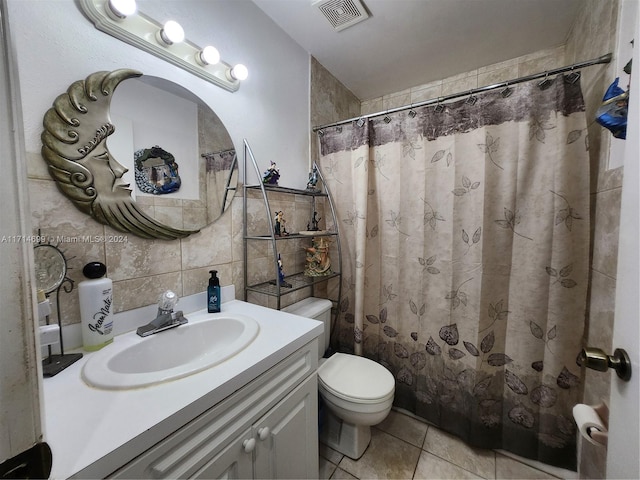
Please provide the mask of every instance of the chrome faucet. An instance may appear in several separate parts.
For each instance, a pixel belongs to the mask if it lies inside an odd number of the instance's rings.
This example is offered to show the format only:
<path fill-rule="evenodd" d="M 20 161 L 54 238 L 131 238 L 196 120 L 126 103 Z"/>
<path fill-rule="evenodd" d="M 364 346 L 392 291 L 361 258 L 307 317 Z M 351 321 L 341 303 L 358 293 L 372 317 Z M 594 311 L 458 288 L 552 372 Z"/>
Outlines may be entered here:
<path fill-rule="evenodd" d="M 139 336 L 144 337 L 187 323 L 188 321 L 184 316 L 182 311 L 174 311 L 174 308 L 178 301 L 177 295 L 172 291 L 168 290 L 161 295 L 159 301 L 157 317 L 149 323 L 138 328 L 136 332 Z"/>

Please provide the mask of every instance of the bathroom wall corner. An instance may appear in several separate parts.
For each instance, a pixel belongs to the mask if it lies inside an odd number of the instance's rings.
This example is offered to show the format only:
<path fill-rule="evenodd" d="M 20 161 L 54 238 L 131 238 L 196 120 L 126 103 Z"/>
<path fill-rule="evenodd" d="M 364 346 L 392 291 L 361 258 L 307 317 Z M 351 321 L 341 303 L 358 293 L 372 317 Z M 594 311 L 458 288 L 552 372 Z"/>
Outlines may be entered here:
<path fill-rule="evenodd" d="M 328 124 L 348 118 L 356 117 L 361 114 L 361 102 L 353 93 L 322 66 L 315 58 L 311 57 L 310 105 L 311 127 Z M 311 134 L 311 160 L 317 162 L 319 158 L 317 135 Z"/>

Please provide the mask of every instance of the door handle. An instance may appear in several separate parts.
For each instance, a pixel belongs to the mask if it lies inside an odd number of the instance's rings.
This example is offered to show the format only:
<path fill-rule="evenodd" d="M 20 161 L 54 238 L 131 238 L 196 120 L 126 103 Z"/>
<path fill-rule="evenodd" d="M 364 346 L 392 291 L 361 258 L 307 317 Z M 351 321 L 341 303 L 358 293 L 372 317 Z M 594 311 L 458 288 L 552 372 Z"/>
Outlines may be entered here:
<path fill-rule="evenodd" d="M 596 348 L 589 347 L 582 349 L 577 360 L 578 365 L 599 371 L 606 372 L 610 367 L 615 370 L 618 377 L 625 381 L 629 381 L 632 373 L 630 357 L 624 349 L 615 349 L 613 355 L 607 355 L 603 350 Z"/>

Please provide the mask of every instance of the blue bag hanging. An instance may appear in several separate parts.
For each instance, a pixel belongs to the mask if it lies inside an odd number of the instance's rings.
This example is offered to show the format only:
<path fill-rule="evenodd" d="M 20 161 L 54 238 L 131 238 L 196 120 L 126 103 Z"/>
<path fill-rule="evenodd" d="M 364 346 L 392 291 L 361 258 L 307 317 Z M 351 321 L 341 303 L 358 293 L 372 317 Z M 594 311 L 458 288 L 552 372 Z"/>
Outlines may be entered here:
<path fill-rule="evenodd" d="M 628 93 L 623 90 L 618 86 L 619 78 L 616 78 L 614 82 L 610 85 L 604 95 L 602 104 L 596 113 L 596 121 L 601 125 L 611 131 L 614 137 L 622 139 L 626 139 L 626 133 L 628 109 Z"/>

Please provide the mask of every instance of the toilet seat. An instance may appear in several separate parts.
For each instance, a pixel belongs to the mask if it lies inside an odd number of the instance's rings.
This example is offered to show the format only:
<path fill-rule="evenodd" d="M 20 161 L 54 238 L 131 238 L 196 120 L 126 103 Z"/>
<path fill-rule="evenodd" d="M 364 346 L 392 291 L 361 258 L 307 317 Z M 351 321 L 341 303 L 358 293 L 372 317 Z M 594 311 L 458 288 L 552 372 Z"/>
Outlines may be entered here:
<path fill-rule="evenodd" d="M 355 355 L 336 353 L 324 362 L 318 369 L 318 376 L 319 386 L 334 396 L 346 401 L 361 404 L 376 404 L 388 401 L 394 397 L 395 382 L 393 375 L 383 366 L 369 359 Z"/>

